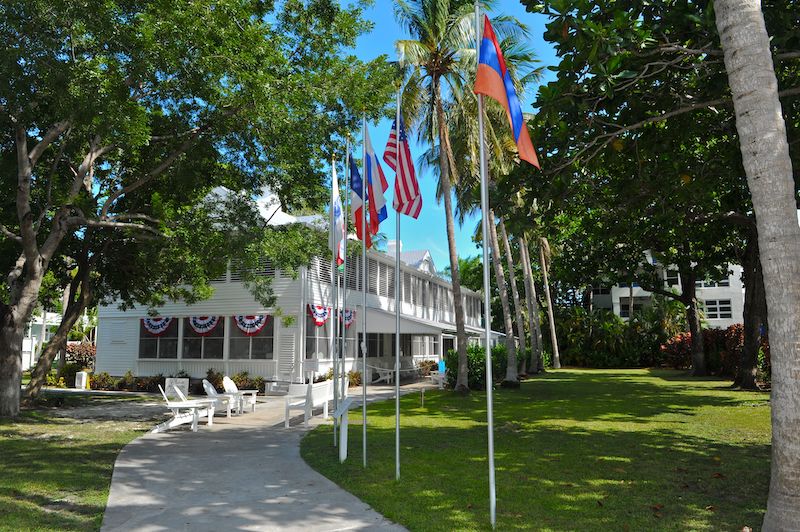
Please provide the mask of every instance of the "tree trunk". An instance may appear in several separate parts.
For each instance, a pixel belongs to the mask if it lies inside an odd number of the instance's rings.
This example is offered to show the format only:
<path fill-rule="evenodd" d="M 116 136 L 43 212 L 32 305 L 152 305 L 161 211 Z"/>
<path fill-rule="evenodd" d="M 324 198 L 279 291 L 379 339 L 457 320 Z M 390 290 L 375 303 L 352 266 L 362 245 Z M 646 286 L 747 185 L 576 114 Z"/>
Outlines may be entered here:
<path fill-rule="evenodd" d="M 679 274 L 682 287 L 682 292 L 680 300 L 686 307 L 687 321 L 691 335 L 692 351 L 692 375 L 697 376 L 707 376 L 707 371 L 698 303 L 696 296 L 696 285 L 695 287 L 696 276 L 693 270 L 687 271 L 686 267 L 679 268 Z"/>
<path fill-rule="evenodd" d="M 744 308 L 743 317 L 744 339 L 739 362 L 739 368 L 734 381 L 734 386 L 743 389 L 754 390 L 758 389 L 756 378 L 757 374 L 758 354 L 763 327 L 767 326 L 767 311 L 763 278 L 758 250 L 757 232 L 754 226 L 749 235 L 742 262 L 744 287 Z"/>
<path fill-rule="evenodd" d="M 69 332 L 73 327 L 89 304 L 92 296 L 91 288 L 88 284 L 89 275 L 88 268 L 85 263 L 80 266 L 77 274 L 65 292 L 69 296 L 65 300 L 65 309 L 62 320 L 53 337 L 44 350 L 31 374 L 31 379 L 25 391 L 26 400 L 30 400 L 38 396 L 42 388 L 46 383 L 53 361 L 61 348 L 66 358 L 66 344 Z"/>
<path fill-rule="evenodd" d="M 520 240 L 520 247 L 526 297 L 526 304 L 528 313 L 529 327 L 531 338 L 531 354 L 530 367 L 533 372 L 538 373 L 544 371 L 544 367 L 542 355 L 542 339 L 538 301 L 529 252 L 528 243 L 526 237 L 522 236 Z"/>
<path fill-rule="evenodd" d="M 724 54 L 724 60 L 731 89 L 741 150 L 757 223 L 759 248 L 770 324 L 770 341 L 772 368 L 772 458 L 769 496 L 762 530 L 769 531 L 800 530 L 800 402 L 800 255 L 800 229 L 797 222 L 797 211 L 792 166 L 767 31 L 759 0 L 718 0 L 715 4 L 716 23 Z"/>
<path fill-rule="evenodd" d="M 553 349 L 552 358 L 553 367 L 557 370 L 561 368 L 558 344 L 554 320 L 554 314 L 548 278 L 548 272 L 549 266 L 545 254 L 544 248 L 547 244 L 547 241 L 543 236 L 540 240 L 540 258 L 543 276 L 544 288 L 546 297 L 552 348 Z"/>
<path fill-rule="evenodd" d="M 521 358 L 521 373 L 527 373 L 527 344 L 525 336 L 525 330 L 523 314 L 515 274 L 515 267 L 508 235 L 502 217 L 500 220 L 500 235 L 503 241 L 506 258 L 506 263 L 509 270 L 508 280 L 512 290 L 512 295 L 515 313 L 516 325 L 518 340 L 519 352 L 522 353 Z"/>
<path fill-rule="evenodd" d="M 488 237 L 491 245 L 494 271 L 502 306 L 505 334 L 505 344 L 507 355 L 507 363 L 506 374 L 502 384 L 505 387 L 518 387 L 519 383 L 513 325 L 509 303 L 504 270 L 499 246 L 494 213 L 491 208 L 489 211 L 489 233 Z M 482 236 L 487 239 L 487 234 Z"/>
<path fill-rule="evenodd" d="M 22 351 L 23 329 L 15 321 L 10 307 L 0 303 L 0 418 L 7 417 L 15 418 L 19 413 L 19 405 L 22 370 Z"/>
<path fill-rule="evenodd" d="M 434 76 L 433 83 L 434 102 L 438 125 L 440 152 L 439 156 L 440 176 L 444 201 L 452 287 L 454 299 L 457 349 L 458 353 L 458 373 L 456 381 L 455 391 L 464 394 L 469 393 L 468 378 L 467 343 L 458 258 L 455 238 L 451 186 L 447 156 L 449 149 L 448 127 L 446 121 L 441 99 L 441 92 L 438 78 Z"/>
<path fill-rule="evenodd" d="M 629 289 L 628 312 L 628 319 L 630 320 L 633 316 L 634 308 L 633 285 L 633 281 L 631 280 L 628 285 Z"/>

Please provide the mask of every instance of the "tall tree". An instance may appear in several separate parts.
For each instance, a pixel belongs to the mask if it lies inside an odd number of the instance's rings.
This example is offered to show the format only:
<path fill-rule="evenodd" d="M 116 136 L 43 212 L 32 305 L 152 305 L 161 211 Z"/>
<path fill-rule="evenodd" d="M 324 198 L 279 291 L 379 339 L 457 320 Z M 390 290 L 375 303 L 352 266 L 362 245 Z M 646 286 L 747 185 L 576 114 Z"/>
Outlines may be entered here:
<path fill-rule="evenodd" d="M 489 241 L 491 246 L 492 262 L 498 287 L 503 313 L 503 322 L 505 334 L 505 346 L 508 359 L 506 374 L 501 384 L 505 387 L 519 387 L 519 381 L 517 365 L 516 347 L 514 337 L 514 332 L 508 295 L 508 291 L 501 253 L 498 240 L 496 221 L 493 209 L 489 209 Z"/>
<path fill-rule="evenodd" d="M 523 272 L 524 272 L 524 283 L 526 295 L 526 302 L 528 314 L 529 328 L 531 335 L 531 351 L 530 368 L 532 372 L 537 373 L 545 371 L 542 353 L 542 338 L 538 300 L 536 292 L 536 288 L 533 276 L 533 271 L 527 238 L 524 234 L 520 239 L 520 249 Z"/>
<path fill-rule="evenodd" d="M 149 245 L 152 253 L 177 234 L 208 231 L 208 226 L 189 226 L 189 214 L 216 185 L 253 195 L 266 185 L 289 207 L 324 202 L 324 165 L 336 139 L 359 120 L 346 109 L 370 109 L 376 117 L 389 97 L 389 70 L 383 57 L 368 65 L 342 55 L 367 27 L 359 8 L 342 8 L 330 0 L 313 0 L 266 3 L 254 0 L 201 1 L 186 3 L 60 1 L 6 1 L 0 10 L 0 38 L 8 44 L 0 53 L 0 76 L 9 82 L 0 87 L 0 163 L 3 181 L 13 178 L 14 200 L 2 205 L 0 233 L 12 243 L 13 254 L 1 256 L 7 295 L 0 304 L 0 416 L 15 416 L 19 410 L 22 331 L 30 317 L 46 272 L 71 252 L 84 277 L 92 284 L 98 274 L 113 275 L 113 267 L 94 268 L 132 253 L 111 254 L 112 250 L 135 251 Z M 79 313 L 91 294 L 90 285 L 77 281 L 68 310 Z M 180 283 L 208 295 L 206 272 L 197 279 L 179 278 Z M 139 284 L 136 288 L 145 300 L 150 291 Z M 190 265 L 203 254 L 196 248 Z"/>
<path fill-rule="evenodd" d="M 506 264 L 509 272 L 508 277 L 508 282 L 511 288 L 518 339 L 519 350 L 522 354 L 521 369 L 522 373 L 527 373 L 527 348 L 526 335 L 523 315 L 523 311 L 515 274 L 515 264 L 509 239 L 504 220 L 501 217 L 499 221 L 500 237 L 503 242 Z"/>
<path fill-rule="evenodd" d="M 759 0 L 720 0 L 715 3 L 716 23 L 724 55 L 724 60 L 733 101 L 742 157 L 758 225 L 758 238 L 769 314 L 772 364 L 772 451 L 771 477 L 767 509 L 763 524 L 765 531 L 799 530 L 800 524 L 800 386 L 800 283 L 800 227 L 797 222 L 797 210 L 792 165 L 768 35 Z"/>
<path fill-rule="evenodd" d="M 405 88 L 404 100 L 410 112 L 405 113 L 411 123 L 427 122 L 430 126 L 419 130 L 436 132 L 439 154 L 439 178 L 444 202 L 451 278 L 453 288 L 457 346 L 459 363 L 455 390 L 461 393 L 469 393 L 466 347 L 467 342 L 458 259 L 455 237 L 452 190 L 454 163 L 448 156 L 452 151 L 446 116 L 443 85 L 464 75 L 462 59 L 474 52 L 474 20 L 472 3 L 465 0 L 397 0 L 395 12 L 397 18 L 414 39 L 408 40 L 398 40 L 397 45 L 401 63 L 414 69 Z"/>

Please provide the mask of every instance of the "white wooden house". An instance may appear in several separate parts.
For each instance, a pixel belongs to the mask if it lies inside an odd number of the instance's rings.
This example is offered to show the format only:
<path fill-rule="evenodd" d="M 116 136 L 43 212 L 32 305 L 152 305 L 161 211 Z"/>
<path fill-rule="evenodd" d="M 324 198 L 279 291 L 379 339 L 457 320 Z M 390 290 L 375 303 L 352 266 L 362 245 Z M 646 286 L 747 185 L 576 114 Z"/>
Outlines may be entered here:
<path fill-rule="evenodd" d="M 137 376 L 172 375 L 182 371 L 194 377 L 203 377 L 209 368 L 231 375 L 242 371 L 271 380 L 300 381 L 311 371 L 325 373 L 332 366 L 331 349 L 332 313 L 331 260 L 316 258 L 294 278 L 273 270 L 266 261 L 256 274 L 270 276 L 277 299 L 274 307 L 265 308 L 256 301 L 241 281 L 241 273 L 234 270 L 213 284 L 215 291 L 210 299 L 191 305 L 180 302 L 171 302 L 158 309 L 159 318 L 151 319 L 144 308 L 123 311 L 112 305 L 99 308 L 96 371 L 119 376 L 130 370 Z M 403 265 L 401 271 L 401 356 L 415 359 L 440 359 L 445 349 L 454 347 L 455 327 L 453 295 L 450 283 L 429 271 L 433 261 L 423 260 L 414 266 Z M 369 366 L 388 367 L 393 364 L 395 321 L 395 275 L 393 255 L 370 251 L 368 255 L 367 298 L 367 345 Z M 351 368 L 356 356 L 356 338 L 362 334 L 362 278 L 360 259 L 349 261 L 346 275 L 348 291 L 345 318 L 352 322 L 347 326 L 346 367 Z M 463 295 L 468 335 L 481 335 L 481 296 L 464 288 Z M 427 256 L 423 253 L 412 253 L 411 257 Z"/>

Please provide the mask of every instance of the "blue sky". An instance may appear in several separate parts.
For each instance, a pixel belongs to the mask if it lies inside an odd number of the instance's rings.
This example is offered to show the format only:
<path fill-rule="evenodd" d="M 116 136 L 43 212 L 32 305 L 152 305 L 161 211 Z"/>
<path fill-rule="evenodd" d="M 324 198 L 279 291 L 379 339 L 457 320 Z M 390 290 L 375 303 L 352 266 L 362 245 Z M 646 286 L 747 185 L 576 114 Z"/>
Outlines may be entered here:
<path fill-rule="evenodd" d="M 442 270 L 449 265 L 449 258 L 445 226 L 444 206 L 435 201 L 435 178 L 430 171 L 422 172 L 417 171 L 423 198 L 423 208 L 419 218 L 415 220 L 406 216 L 401 216 L 401 238 L 404 250 L 429 249 L 433 257 L 438 270 Z M 394 18 L 393 3 L 388 0 L 377 0 L 365 16 L 376 24 L 373 30 L 359 39 L 355 53 L 360 59 L 369 60 L 385 53 L 392 61 L 397 58 L 394 44 L 396 40 L 408 38 Z M 557 60 L 553 50 L 542 38 L 547 17 L 526 12 L 523 6 L 516 0 L 502 0 L 497 2 L 494 10 L 489 13 L 490 18 L 499 14 L 512 15 L 528 26 L 531 34 L 531 45 L 543 66 L 557 65 Z M 472 234 L 480 219 L 478 214 L 467 219 L 462 227 L 456 226 L 458 256 L 465 257 L 479 254 L 480 250 L 472 240 Z M 376 124 L 368 124 L 373 146 L 380 159 L 389 135 L 392 120 L 384 120 Z M 395 238 L 395 213 L 390 209 L 388 219 L 381 224 L 381 231 L 391 239 Z M 383 168 L 390 186 L 386 194 L 387 203 L 391 206 L 393 190 L 394 173 L 384 163 Z M 412 155 L 415 159 L 425 150 L 421 145 L 411 144 Z M 523 106 L 523 112 L 531 112 L 532 94 L 528 94 Z M 553 72 L 545 72 L 545 81 L 551 79 Z"/>

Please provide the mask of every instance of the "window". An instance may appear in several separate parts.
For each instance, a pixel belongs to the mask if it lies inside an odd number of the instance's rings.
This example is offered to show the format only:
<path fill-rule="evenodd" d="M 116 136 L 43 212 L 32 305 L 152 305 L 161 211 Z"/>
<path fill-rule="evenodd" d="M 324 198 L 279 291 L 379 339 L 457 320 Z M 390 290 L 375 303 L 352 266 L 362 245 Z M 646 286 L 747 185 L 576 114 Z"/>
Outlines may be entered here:
<path fill-rule="evenodd" d="M 629 284 L 626 282 L 621 282 L 617 285 L 621 288 L 625 288 L 629 287 Z M 633 282 L 632 285 L 635 288 L 640 286 L 637 282 Z"/>
<path fill-rule="evenodd" d="M 707 288 L 722 287 L 726 287 L 730 286 L 729 279 L 725 279 L 720 281 L 704 280 L 695 282 L 695 286 L 698 288 Z"/>
<path fill-rule="evenodd" d="M 330 337 L 332 320 L 329 318 L 323 325 L 318 327 L 312 317 L 306 314 L 306 341 L 305 350 L 307 359 L 315 358 L 326 359 L 330 357 Z"/>
<path fill-rule="evenodd" d="M 706 300 L 704 303 L 706 318 L 709 319 L 727 319 L 732 318 L 732 310 L 730 298 L 725 300 Z"/>
<path fill-rule="evenodd" d="M 612 292 L 611 291 L 609 287 L 592 287 L 592 294 L 595 295 L 608 295 Z"/>
<path fill-rule="evenodd" d="M 630 299 L 626 297 L 620 297 L 620 317 L 626 318 L 630 318 Z M 636 313 L 641 312 L 648 302 L 649 298 L 637 298 L 635 297 L 633 301 L 633 312 Z"/>
<path fill-rule="evenodd" d="M 377 262 L 373 259 L 368 259 L 368 274 L 367 281 L 368 293 L 378 294 L 378 271 L 379 267 Z"/>
<path fill-rule="evenodd" d="M 152 320 L 163 325 L 163 332 L 151 326 L 149 331 L 144 322 L 150 318 L 146 318 L 140 321 L 139 358 L 148 359 L 173 359 L 177 358 L 178 336 L 178 319 L 174 318 L 158 318 Z M 165 324 L 163 324 L 165 320 L 170 320 Z"/>
<path fill-rule="evenodd" d="M 679 274 L 678 270 L 669 269 L 665 271 L 665 283 L 667 287 L 675 287 L 679 286 Z"/>
<path fill-rule="evenodd" d="M 412 293 L 412 288 L 411 290 L 412 282 L 412 275 L 408 272 L 403 272 L 402 275 L 403 282 L 402 287 L 402 301 L 407 303 L 411 303 Z"/>
<path fill-rule="evenodd" d="M 183 341 L 182 358 L 187 359 L 223 359 L 224 336 L 225 322 L 224 318 L 220 317 L 218 323 L 209 332 L 200 333 L 196 331 L 191 322 L 192 318 L 183 318 Z"/>
<path fill-rule="evenodd" d="M 274 319 L 271 317 L 267 317 L 267 322 L 261 330 L 251 336 L 245 333 L 237 324 L 234 317 L 231 317 L 232 323 L 230 329 L 230 342 L 229 359 L 238 359 L 265 360 L 273 358 L 274 346 Z"/>

